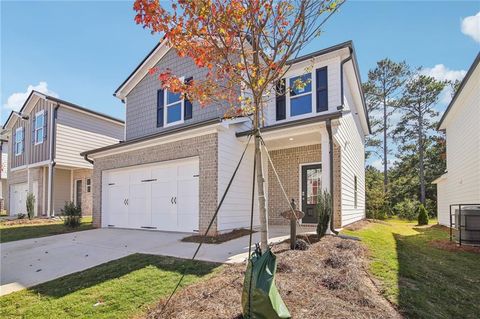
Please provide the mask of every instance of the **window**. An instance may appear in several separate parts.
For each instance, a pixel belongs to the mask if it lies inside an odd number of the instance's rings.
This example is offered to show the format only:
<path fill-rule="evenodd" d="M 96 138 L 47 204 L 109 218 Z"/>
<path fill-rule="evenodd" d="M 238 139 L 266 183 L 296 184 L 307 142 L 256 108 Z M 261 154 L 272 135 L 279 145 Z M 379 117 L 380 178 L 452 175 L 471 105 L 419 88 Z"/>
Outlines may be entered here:
<path fill-rule="evenodd" d="M 317 69 L 316 72 L 316 108 L 317 112 L 327 111 L 328 109 L 328 76 L 327 67 L 322 67 L 324 68 Z"/>
<path fill-rule="evenodd" d="M 355 210 L 357 208 L 358 200 L 358 190 L 357 186 L 358 188 L 357 181 L 357 176 L 354 176 L 354 206 Z"/>
<path fill-rule="evenodd" d="M 43 110 L 37 113 L 36 113 L 34 121 L 34 137 L 35 145 L 43 143 L 44 139 L 45 121 L 44 111 Z"/>
<path fill-rule="evenodd" d="M 290 116 L 295 116 L 304 114 L 311 113 L 312 109 L 312 96 L 311 92 L 312 88 L 311 73 L 310 73 L 290 78 L 289 82 L 290 92 Z"/>
<path fill-rule="evenodd" d="M 91 192 L 91 180 L 92 179 L 88 178 L 86 180 L 86 192 L 89 193 Z"/>
<path fill-rule="evenodd" d="M 166 116 L 166 125 L 173 124 L 177 123 L 182 121 L 183 107 L 183 100 L 180 93 L 172 93 L 165 89 L 165 93 L 166 102 L 165 106 Z"/>
<path fill-rule="evenodd" d="M 18 156 L 22 154 L 23 153 L 24 145 L 24 128 L 22 127 L 20 127 L 16 129 L 15 134 L 15 155 Z"/>

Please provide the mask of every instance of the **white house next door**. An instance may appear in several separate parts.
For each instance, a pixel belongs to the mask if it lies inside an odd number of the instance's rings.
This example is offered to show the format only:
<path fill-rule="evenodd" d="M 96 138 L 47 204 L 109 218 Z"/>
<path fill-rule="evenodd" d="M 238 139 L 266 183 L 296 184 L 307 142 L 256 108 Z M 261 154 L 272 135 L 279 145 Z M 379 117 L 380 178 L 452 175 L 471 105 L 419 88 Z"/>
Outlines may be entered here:
<path fill-rule="evenodd" d="M 198 230 L 199 218 L 199 184 L 198 177 L 199 167 L 198 158 L 160 163 L 148 165 L 136 166 L 119 170 L 105 171 L 103 179 L 102 220 L 102 227 L 112 227 L 190 232 Z"/>

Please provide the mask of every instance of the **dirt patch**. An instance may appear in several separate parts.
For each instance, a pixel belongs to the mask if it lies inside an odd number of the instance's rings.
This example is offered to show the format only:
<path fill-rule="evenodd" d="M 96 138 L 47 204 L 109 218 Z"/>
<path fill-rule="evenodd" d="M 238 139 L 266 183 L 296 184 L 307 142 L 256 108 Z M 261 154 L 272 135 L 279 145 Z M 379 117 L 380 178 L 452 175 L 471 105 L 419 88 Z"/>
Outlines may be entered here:
<path fill-rule="evenodd" d="M 234 229 L 233 231 L 215 236 L 209 236 L 205 237 L 205 239 L 204 243 L 209 244 L 219 244 L 235 239 L 251 234 L 250 230 L 241 228 L 243 229 Z M 184 242 L 189 242 L 200 243 L 203 239 L 204 236 L 200 235 L 194 235 L 186 237 L 185 237 L 180 240 Z M 255 231 L 252 232 L 255 233 Z"/>
<path fill-rule="evenodd" d="M 18 219 L 1 221 L 0 224 L 2 226 L 6 226 L 27 225 L 38 225 L 51 224 L 55 224 L 62 220 L 58 218 L 34 218 L 32 219 L 24 218 L 22 219 Z"/>
<path fill-rule="evenodd" d="M 351 224 L 345 227 L 346 230 L 355 231 L 361 230 L 371 226 L 374 223 L 389 224 L 383 221 L 371 219 L 364 219 L 359 221 L 358 221 Z"/>
<path fill-rule="evenodd" d="M 480 254 L 480 248 L 479 246 L 475 246 L 463 245 L 461 246 L 454 242 L 452 242 L 446 239 L 442 239 L 438 240 L 433 240 L 429 242 L 430 245 L 436 248 L 452 252 L 470 252 Z"/>
<path fill-rule="evenodd" d="M 277 286 L 293 318 L 311 319 L 335 317 L 340 318 L 400 318 L 399 314 L 380 294 L 368 276 L 366 250 L 360 243 L 354 241 L 331 236 L 326 236 L 305 251 L 289 250 L 289 243 L 284 243 L 274 246 L 273 250 L 277 255 L 278 266 L 276 280 Z M 219 274 L 203 282 L 192 285 L 178 293 L 171 301 L 163 314 L 160 314 L 165 300 L 161 301 L 157 306 L 148 313 L 147 318 L 242 318 L 241 297 L 245 268 L 245 264 L 225 265 Z"/>

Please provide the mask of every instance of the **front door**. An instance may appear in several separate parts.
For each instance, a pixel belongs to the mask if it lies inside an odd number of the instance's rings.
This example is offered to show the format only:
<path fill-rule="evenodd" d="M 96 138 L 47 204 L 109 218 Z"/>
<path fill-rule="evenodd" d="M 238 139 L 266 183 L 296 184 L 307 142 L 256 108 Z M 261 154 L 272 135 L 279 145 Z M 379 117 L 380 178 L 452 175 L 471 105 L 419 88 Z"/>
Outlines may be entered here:
<path fill-rule="evenodd" d="M 75 183 L 75 205 L 81 208 L 82 198 L 82 180 L 76 180 Z"/>
<path fill-rule="evenodd" d="M 302 211 L 306 214 L 302 220 L 303 223 L 317 223 L 318 221 L 317 211 L 316 208 L 318 196 L 322 192 L 321 175 L 321 164 L 316 164 L 312 165 L 306 165 L 302 166 L 302 180 L 301 184 L 302 204 Z"/>

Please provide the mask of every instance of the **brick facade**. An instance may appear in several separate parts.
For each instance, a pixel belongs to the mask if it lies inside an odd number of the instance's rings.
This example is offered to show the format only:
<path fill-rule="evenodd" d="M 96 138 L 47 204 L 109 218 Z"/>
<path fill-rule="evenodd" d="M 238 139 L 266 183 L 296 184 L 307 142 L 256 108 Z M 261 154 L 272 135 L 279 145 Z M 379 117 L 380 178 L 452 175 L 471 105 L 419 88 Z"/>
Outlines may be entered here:
<path fill-rule="evenodd" d="M 92 180 L 93 192 L 93 223 L 94 227 L 101 227 L 101 205 L 102 189 L 101 185 L 102 173 L 105 170 L 178 159 L 199 156 L 199 194 L 200 198 L 199 217 L 199 227 L 200 233 L 204 233 L 215 211 L 217 204 L 218 164 L 218 138 L 216 133 L 205 135 L 160 145 L 150 146 L 140 150 L 130 151 L 120 154 L 116 154 L 95 159 L 95 163 Z M 216 234 L 217 230 L 217 225 L 215 220 L 210 234 Z"/>
<path fill-rule="evenodd" d="M 321 162 L 321 144 L 302 146 L 293 148 L 270 151 L 270 156 L 275 167 L 289 199 L 293 198 L 299 207 L 300 205 L 300 181 L 301 175 L 300 168 L 300 164 L 317 163 Z M 287 220 L 280 216 L 280 213 L 290 208 L 279 185 L 276 177 L 270 164 L 268 166 L 268 202 L 269 224 L 277 225 L 288 224 Z M 340 181 L 341 173 L 340 148 L 336 144 L 334 147 L 334 193 L 333 191 L 334 201 L 335 227 L 340 227 L 341 223 L 341 190 Z"/>
<path fill-rule="evenodd" d="M 93 184 L 92 175 L 93 170 L 89 169 L 79 169 L 73 171 L 73 178 L 72 176 L 74 186 L 77 180 L 82 180 L 82 204 L 81 202 L 82 214 L 84 216 L 92 216 L 93 187 L 92 183 L 90 186 L 90 192 L 87 191 L 87 179 L 90 179 Z M 74 192 L 73 196 L 77 196 Z"/>

